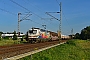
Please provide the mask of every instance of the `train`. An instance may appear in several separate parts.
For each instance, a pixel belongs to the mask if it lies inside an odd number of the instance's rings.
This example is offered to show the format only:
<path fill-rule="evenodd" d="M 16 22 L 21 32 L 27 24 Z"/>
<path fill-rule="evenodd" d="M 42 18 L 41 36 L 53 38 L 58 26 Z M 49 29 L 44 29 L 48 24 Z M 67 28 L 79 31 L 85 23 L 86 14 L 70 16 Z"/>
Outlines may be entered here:
<path fill-rule="evenodd" d="M 56 32 L 53 32 L 48 30 L 32 27 L 34 28 L 29 29 L 26 34 L 26 41 L 30 42 L 31 43 L 44 42 L 48 41 L 52 41 L 59 40 L 58 35 Z M 69 36 L 61 35 L 61 39 L 69 39 Z"/>

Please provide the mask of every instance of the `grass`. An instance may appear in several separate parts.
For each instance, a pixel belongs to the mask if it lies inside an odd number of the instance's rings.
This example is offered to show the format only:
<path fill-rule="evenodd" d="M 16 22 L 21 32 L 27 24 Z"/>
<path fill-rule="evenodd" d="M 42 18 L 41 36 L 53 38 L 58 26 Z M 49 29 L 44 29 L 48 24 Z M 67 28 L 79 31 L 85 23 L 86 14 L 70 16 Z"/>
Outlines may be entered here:
<path fill-rule="evenodd" d="M 32 60 L 90 60 L 90 41 L 84 40 L 71 40 L 69 41 L 65 44 L 63 44 L 59 46 L 53 48 L 40 52 L 33 55 L 32 56 Z M 19 60 L 30 60 L 30 56 L 26 56 L 28 57 L 25 57 Z"/>
<path fill-rule="evenodd" d="M 8 46 L 16 44 L 23 44 L 23 42 L 27 42 L 25 40 L 23 41 L 19 40 L 21 39 L 16 40 L 8 39 L 2 39 L 4 40 L 0 40 L 0 46 Z"/>

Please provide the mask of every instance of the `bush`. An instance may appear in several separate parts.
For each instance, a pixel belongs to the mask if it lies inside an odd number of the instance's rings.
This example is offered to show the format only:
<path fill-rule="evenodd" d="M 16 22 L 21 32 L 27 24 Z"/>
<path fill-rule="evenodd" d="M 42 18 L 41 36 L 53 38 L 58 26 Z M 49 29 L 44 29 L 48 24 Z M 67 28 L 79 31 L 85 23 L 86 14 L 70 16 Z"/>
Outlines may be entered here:
<path fill-rule="evenodd" d="M 0 41 L 1 39 L 1 32 L 0 34 Z"/>
<path fill-rule="evenodd" d="M 17 35 L 13 35 L 13 40 L 17 40 Z"/>
<path fill-rule="evenodd" d="M 67 44 L 74 45 L 75 46 L 76 45 L 75 42 L 76 41 L 70 40 L 65 43 Z"/>
<path fill-rule="evenodd" d="M 14 30 L 13 40 L 17 40 L 16 30 L 15 32 Z"/>
<path fill-rule="evenodd" d="M 7 36 L 3 38 L 6 40 L 9 40 L 9 37 Z"/>

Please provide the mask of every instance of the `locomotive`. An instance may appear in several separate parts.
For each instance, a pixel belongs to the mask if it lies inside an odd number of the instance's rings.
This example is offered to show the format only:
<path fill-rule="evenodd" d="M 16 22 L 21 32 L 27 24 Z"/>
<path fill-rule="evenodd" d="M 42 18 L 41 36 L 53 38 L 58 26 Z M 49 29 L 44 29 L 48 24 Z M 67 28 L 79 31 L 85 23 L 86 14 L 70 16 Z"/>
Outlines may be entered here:
<path fill-rule="evenodd" d="M 58 35 L 56 32 L 49 31 L 44 29 L 36 28 L 32 27 L 34 28 L 29 29 L 26 34 L 26 41 L 30 42 L 31 43 L 41 42 L 52 41 L 59 40 Z M 68 36 L 61 35 L 62 40 L 63 39 L 66 39 L 70 37 Z"/>
<path fill-rule="evenodd" d="M 26 41 L 31 42 L 29 43 L 42 42 L 47 41 L 58 40 L 58 36 L 57 33 L 49 31 L 44 29 L 36 28 L 32 28 L 28 30 L 26 34 Z"/>

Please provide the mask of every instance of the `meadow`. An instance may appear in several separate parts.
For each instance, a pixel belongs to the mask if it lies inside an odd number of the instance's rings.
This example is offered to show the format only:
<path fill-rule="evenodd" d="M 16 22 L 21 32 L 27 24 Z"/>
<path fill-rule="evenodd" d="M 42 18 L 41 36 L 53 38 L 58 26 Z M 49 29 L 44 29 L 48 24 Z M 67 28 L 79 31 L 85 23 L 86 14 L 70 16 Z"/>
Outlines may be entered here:
<path fill-rule="evenodd" d="M 69 40 L 68 42 L 59 46 L 52 48 L 49 49 L 38 53 L 31 55 L 33 56 L 29 56 L 19 59 L 20 60 L 90 60 L 90 40 Z"/>
<path fill-rule="evenodd" d="M 22 44 L 26 42 L 26 40 L 21 41 L 21 39 L 14 40 L 10 39 L 4 39 L 0 40 L 0 46 L 8 46 L 16 44 Z"/>

